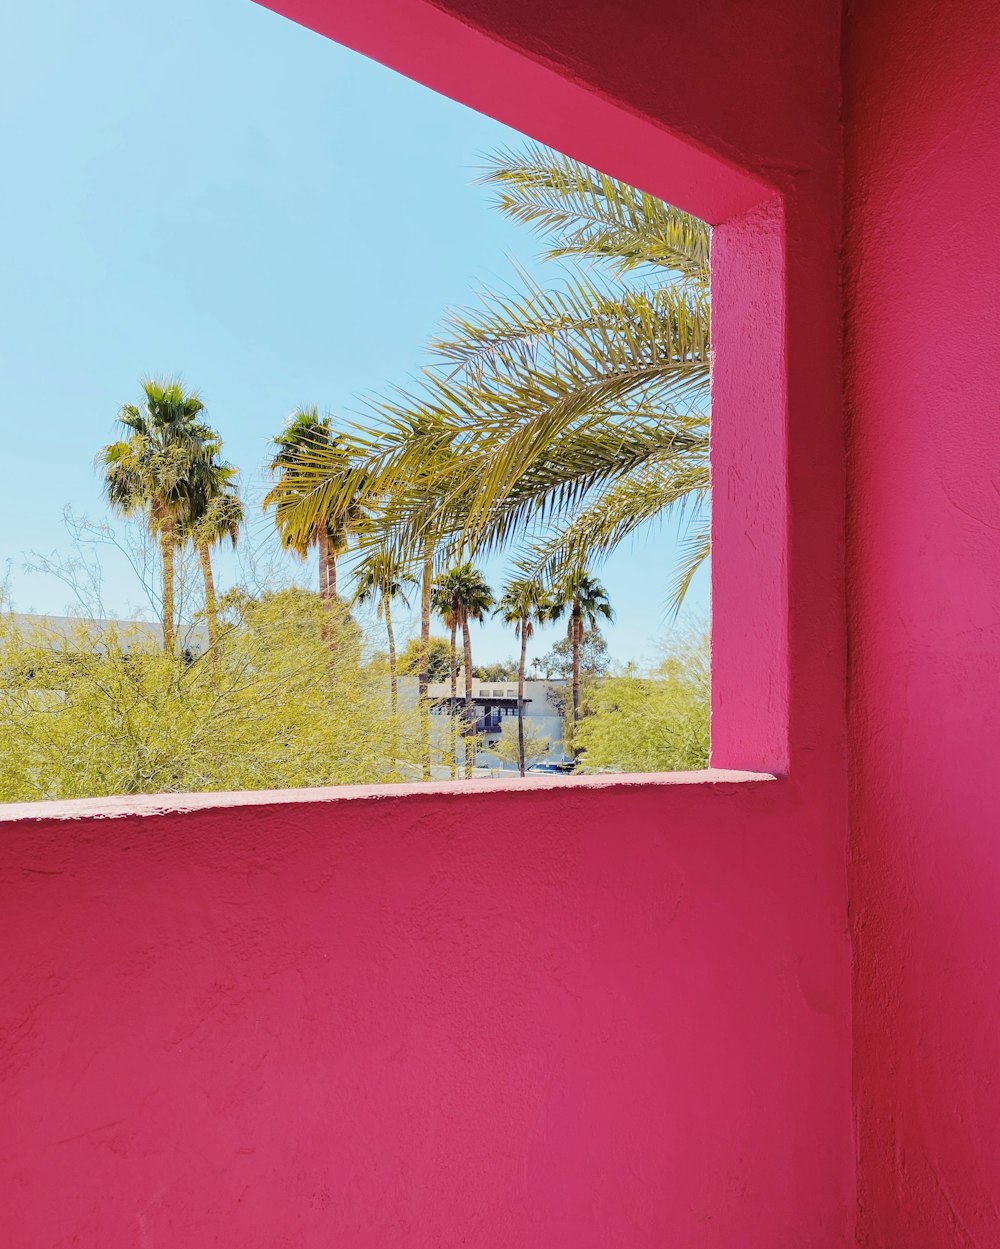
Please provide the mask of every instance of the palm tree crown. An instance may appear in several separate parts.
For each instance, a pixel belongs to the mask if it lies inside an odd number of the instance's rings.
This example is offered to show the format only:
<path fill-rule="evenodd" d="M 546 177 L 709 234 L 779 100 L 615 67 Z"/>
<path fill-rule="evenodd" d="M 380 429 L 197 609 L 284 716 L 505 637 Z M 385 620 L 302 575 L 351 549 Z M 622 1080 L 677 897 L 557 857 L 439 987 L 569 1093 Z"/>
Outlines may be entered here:
<path fill-rule="evenodd" d="M 549 611 L 552 619 L 558 619 L 568 612 L 571 629 L 574 619 L 581 621 L 585 630 L 598 628 L 599 618 L 611 621 L 615 618 L 607 591 L 601 583 L 584 570 L 574 570 L 553 587 Z"/>
<path fill-rule="evenodd" d="M 581 717 L 581 650 L 588 629 L 597 629 L 599 618 L 613 621 L 614 615 L 607 592 L 601 584 L 585 570 L 578 568 L 567 573 L 552 589 L 551 619 L 559 619 L 565 613 L 568 617 L 568 636 L 572 649 L 572 706 L 574 727 Z"/>
<path fill-rule="evenodd" d="M 466 742 L 465 751 L 466 775 L 471 775 L 474 761 L 474 745 L 475 723 L 472 689 L 472 661 L 470 621 L 482 622 L 494 603 L 493 593 L 480 572 L 471 562 L 466 561 L 450 569 L 436 581 L 433 593 L 434 600 L 452 632 L 452 686 L 454 691 L 455 667 L 454 637 L 456 628 L 461 628 L 463 637 L 466 723 L 465 730 Z"/>
<path fill-rule="evenodd" d="M 338 484 L 352 475 L 352 451 L 348 439 L 334 432 L 329 417 L 320 417 L 317 408 L 311 407 L 294 412 L 282 433 L 273 440 L 276 449 L 269 466 L 278 479 L 264 498 L 264 507 L 274 509 L 276 527 L 284 545 L 304 557 L 312 546 L 318 548 L 320 563 L 320 593 L 325 600 L 336 598 L 336 560 L 346 549 L 349 540 L 365 519 L 361 490 L 357 487 L 346 497 L 332 497 L 332 490 L 316 490 L 314 481 L 303 468 L 319 458 L 328 477 Z"/>
<path fill-rule="evenodd" d="M 126 437 L 103 448 L 98 457 L 106 496 L 112 510 L 123 516 L 144 514 L 149 532 L 159 542 L 163 571 L 162 618 L 164 649 L 173 653 L 175 635 L 174 604 L 174 552 L 183 539 L 195 502 L 192 496 L 192 481 L 212 460 L 218 446 L 217 434 L 200 419 L 205 406 L 196 394 L 186 392 L 179 382 L 143 381 L 144 400 L 141 406 L 124 405 L 117 416 Z"/>
<path fill-rule="evenodd" d="M 453 313 L 432 348 L 432 367 L 422 388 L 372 404 L 373 428 L 353 430 L 358 465 L 387 504 L 384 515 L 387 538 L 405 552 L 432 529 L 439 550 L 483 552 L 514 543 L 523 572 L 555 580 L 586 560 L 603 557 L 637 528 L 666 511 L 698 521 L 687 534 L 674 592 L 678 603 L 709 546 L 703 506 L 708 491 L 709 271 L 709 227 L 695 218 L 549 149 L 532 146 L 523 155 L 499 154 L 490 162 L 483 181 L 495 190 L 498 211 L 533 228 L 546 239 L 547 256 L 576 264 L 577 275 L 548 290 L 519 273 L 516 289 L 484 294 L 477 307 Z M 350 477 L 337 482 L 315 455 L 304 470 L 315 495 L 349 497 Z"/>
<path fill-rule="evenodd" d="M 527 577 L 516 577 L 507 582 L 494 611 L 504 622 L 513 626 L 516 636 L 531 639 L 536 624 L 552 618 L 553 605 L 550 593 L 539 579 Z"/>
<path fill-rule="evenodd" d="M 416 581 L 403 564 L 385 549 L 376 547 L 369 550 L 354 571 L 356 588 L 353 602 L 363 604 L 375 599 L 379 618 L 383 619 L 386 628 L 389 656 L 390 688 L 392 714 L 396 715 L 398 708 L 398 687 L 396 646 L 392 618 L 392 603 L 398 600 L 404 608 L 410 606 L 406 593 L 407 587 L 416 585 Z"/>
<path fill-rule="evenodd" d="M 521 577 L 508 581 L 494 613 L 513 626 L 521 642 L 518 672 L 518 762 L 520 774 L 524 777 L 526 770 L 524 719 L 524 688 L 528 641 L 533 634 L 535 623 L 551 618 L 553 608 L 551 596 L 542 583 L 537 579 Z"/>

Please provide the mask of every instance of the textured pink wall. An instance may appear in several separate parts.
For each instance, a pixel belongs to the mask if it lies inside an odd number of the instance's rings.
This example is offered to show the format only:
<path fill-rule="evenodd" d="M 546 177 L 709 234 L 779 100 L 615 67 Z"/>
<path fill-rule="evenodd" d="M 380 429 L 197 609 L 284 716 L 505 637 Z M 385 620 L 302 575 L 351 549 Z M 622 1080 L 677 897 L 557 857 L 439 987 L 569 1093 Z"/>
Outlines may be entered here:
<path fill-rule="evenodd" d="M 465 1244 L 482 1249 L 621 1249 L 844 1244 L 846 1023 L 841 885 L 780 781 L 561 789 L 210 808 L 186 814 L 4 825 L 0 909 L 3 1106 L 0 1146 L 4 1242 L 20 1249 L 60 1249 L 69 1245 L 329 1249 L 430 1249 Z"/>
<path fill-rule="evenodd" d="M 25 1249 L 73 1245 L 327 1249 L 327 1245 L 578 1249 L 839 1247 L 851 1243 L 854 1204 L 850 1103 L 850 964 L 846 928 L 846 738 L 843 708 L 843 453 L 840 358 L 839 7 L 830 0 L 725 0 L 666 11 L 661 1 L 411 0 L 277 0 L 274 6 L 504 120 L 701 213 L 715 223 L 715 622 L 713 759 L 719 766 L 780 770 L 781 781 L 589 784 L 230 804 L 108 820 L 23 814 L 3 831 L 0 1176 L 12 1242 Z"/>
<path fill-rule="evenodd" d="M 851 6 L 847 26 L 847 143 L 849 386 L 852 442 L 851 577 L 854 865 L 851 897 L 857 944 L 857 1078 L 862 1243 L 869 1246 L 1000 1246 L 1000 992 L 1000 761 L 1000 260 L 1000 9 L 993 0 L 887 0 Z"/>

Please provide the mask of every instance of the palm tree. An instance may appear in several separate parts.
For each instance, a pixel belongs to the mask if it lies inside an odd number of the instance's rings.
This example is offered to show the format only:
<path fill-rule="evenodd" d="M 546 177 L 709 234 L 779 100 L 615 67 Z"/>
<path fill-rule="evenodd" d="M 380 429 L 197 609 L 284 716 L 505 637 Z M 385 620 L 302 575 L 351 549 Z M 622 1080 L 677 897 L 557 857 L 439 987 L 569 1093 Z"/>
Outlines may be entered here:
<path fill-rule="evenodd" d="M 587 631 L 597 629 L 599 616 L 610 621 L 615 617 L 606 590 L 599 582 L 584 570 L 578 569 L 566 575 L 552 590 L 550 614 L 552 619 L 558 619 L 568 613 L 568 636 L 572 649 L 572 702 L 574 727 L 580 722 L 580 653 Z"/>
<path fill-rule="evenodd" d="M 518 760 L 520 776 L 524 776 L 526 771 L 524 727 L 524 691 L 527 645 L 534 631 L 534 625 L 550 618 L 551 610 L 550 597 L 542 583 L 536 579 L 519 577 L 508 581 L 494 614 L 501 616 L 505 623 L 512 624 L 521 643 L 518 673 Z"/>
<path fill-rule="evenodd" d="M 420 664 L 418 674 L 418 699 L 422 744 L 422 770 L 425 778 L 431 778 L 430 711 L 428 695 L 430 672 L 430 627 L 433 593 L 434 544 L 432 536 L 426 535 L 420 543 L 421 567 L 420 585 L 421 595 Z"/>
<path fill-rule="evenodd" d="M 337 558 L 346 550 L 349 539 L 364 520 L 363 491 L 359 483 L 350 495 L 335 500 L 312 493 L 311 482 L 303 474 L 303 466 L 317 457 L 321 458 L 325 471 L 333 481 L 339 482 L 352 475 L 352 451 L 349 439 L 333 432 L 330 418 L 320 417 L 316 407 L 300 409 L 289 418 L 283 431 L 273 441 L 277 449 L 268 467 L 278 478 L 264 499 L 263 508 L 274 507 L 276 526 L 284 546 L 304 557 L 312 546 L 318 550 L 320 595 L 330 605 L 337 597 Z"/>
<path fill-rule="evenodd" d="M 198 556 L 203 576 L 208 637 L 211 654 L 217 658 L 218 630 L 218 605 L 211 559 L 211 550 L 228 539 L 235 549 L 244 521 L 244 511 L 235 482 L 237 469 L 215 458 L 221 450 L 221 440 L 217 439 L 209 461 L 198 466 L 191 479 L 190 486 L 189 512 L 184 524 L 184 531 L 190 538 Z"/>
<path fill-rule="evenodd" d="M 356 587 L 353 602 L 361 604 L 377 599 L 377 616 L 385 622 L 388 644 L 392 715 L 396 716 L 398 708 L 398 689 L 397 658 L 392 618 L 392 602 L 399 601 L 405 609 L 410 607 L 405 588 L 415 584 L 414 579 L 393 555 L 381 548 L 371 548 L 355 569 Z"/>
<path fill-rule="evenodd" d="M 190 513 L 192 475 L 211 460 L 218 440 L 213 431 L 199 419 L 205 406 L 195 393 L 187 393 L 179 382 L 143 381 L 144 400 L 141 406 L 123 405 L 117 417 L 127 437 L 103 447 L 97 458 L 102 471 L 105 495 L 113 511 L 122 516 L 144 515 L 149 533 L 159 545 L 162 568 L 161 620 L 164 651 L 173 655 L 175 648 L 175 555 Z"/>
<path fill-rule="evenodd" d="M 521 155 L 501 154 L 492 159 L 483 180 L 496 190 L 498 210 L 545 236 L 548 256 L 579 264 L 578 276 L 548 290 L 519 274 L 519 289 L 484 295 L 479 307 L 454 313 L 432 349 L 434 365 L 424 387 L 372 405 L 370 428 L 353 431 L 359 463 L 393 504 L 391 540 L 405 553 L 430 526 L 440 547 L 480 552 L 516 543 L 523 572 L 553 581 L 584 562 L 605 555 L 638 527 L 667 511 L 699 522 L 689 530 L 674 590 L 677 604 L 709 547 L 703 504 L 708 492 L 709 230 L 706 224 L 639 191 L 542 147 L 531 146 Z M 323 479 L 322 462 L 314 461 L 310 470 Z"/>
<path fill-rule="evenodd" d="M 456 714 L 458 701 L 457 688 L 458 672 L 457 631 L 461 621 L 461 601 L 456 570 L 452 569 L 431 586 L 431 607 L 442 619 L 449 630 L 450 639 L 450 689 L 449 714 L 451 729 L 451 775 L 453 779 L 457 774 L 457 725 Z"/>
<path fill-rule="evenodd" d="M 450 620 L 462 630 L 463 642 L 465 689 L 465 772 L 467 777 L 472 775 L 474 759 L 475 724 L 470 623 L 474 621 L 483 622 L 486 613 L 493 607 L 493 594 L 479 570 L 467 561 L 452 568 L 437 581 L 437 600 L 446 604 Z M 453 658 L 452 670 L 454 681 L 455 663 Z"/>

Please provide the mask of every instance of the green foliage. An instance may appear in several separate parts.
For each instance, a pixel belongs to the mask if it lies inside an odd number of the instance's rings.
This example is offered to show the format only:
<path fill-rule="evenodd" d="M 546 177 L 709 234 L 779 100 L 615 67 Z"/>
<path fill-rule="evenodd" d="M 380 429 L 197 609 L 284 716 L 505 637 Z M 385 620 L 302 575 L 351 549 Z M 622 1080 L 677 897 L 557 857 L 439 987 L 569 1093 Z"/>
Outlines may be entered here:
<path fill-rule="evenodd" d="M 662 661 L 647 678 L 627 676 L 609 678 L 596 683 L 589 692 L 589 713 L 576 728 L 575 745 L 581 752 L 580 763 L 584 770 L 637 772 L 684 771 L 707 767 L 709 747 L 709 653 L 707 636 L 677 639 L 666 651 Z"/>
<path fill-rule="evenodd" d="M 439 577 L 432 587 L 432 606 L 449 628 L 454 621 L 460 629 L 472 621 L 482 622 L 487 612 L 492 608 L 494 600 L 492 591 L 485 581 L 480 571 L 469 562 L 465 562 L 449 569 Z"/>
<path fill-rule="evenodd" d="M 259 598 L 230 597 L 224 616 L 226 623 L 216 663 L 203 656 L 189 663 L 163 653 L 144 636 L 82 626 L 69 635 L 39 628 L 26 637 L 5 617 L 0 632 L 0 801 L 14 801 L 122 794 L 275 788 L 387 781 L 409 775 L 418 755 L 415 715 L 391 716 L 384 678 L 364 662 L 358 628 L 341 609 L 330 628 L 336 630 L 336 651 L 320 638 L 325 609 L 314 594 L 288 590 Z"/>
<path fill-rule="evenodd" d="M 492 750 L 504 765 L 515 767 L 519 764 L 519 748 L 518 727 L 516 718 L 508 717 L 503 723 L 499 740 Z M 551 745 L 549 737 L 541 732 L 531 721 L 526 719 L 524 725 L 525 766 L 529 767 L 534 763 L 548 755 Z"/>
<path fill-rule="evenodd" d="M 492 682 L 508 682 L 517 678 L 518 665 L 514 659 L 484 665 L 475 665 L 472 670 L 473 676 L 483 681 Z"/>
<path fill-rule="evenodd" d="M 450 680 L 450 644 L 448 638 L 431 634 L 428 645 L 429 665 L 429 681 L 433 683 Z M 398 666 L 401 675 L 418 675 L 420 668 L 420 638 L 413 638 L 408 641 L 399 655 Z"/>
<path fill-rule="evenodd" d="M 606 639 L 595 628 L 585 634 L 581 647 L 581 673 L 586 680 L 604 676 L 610 670 L 610 661 Z M 533 667 L 547 679 L 556 678 L 569 679 L 572 675 L 572 640 L 567 637 L 556 642 L 551 649 L 542 656 L 533 661 Z"/>

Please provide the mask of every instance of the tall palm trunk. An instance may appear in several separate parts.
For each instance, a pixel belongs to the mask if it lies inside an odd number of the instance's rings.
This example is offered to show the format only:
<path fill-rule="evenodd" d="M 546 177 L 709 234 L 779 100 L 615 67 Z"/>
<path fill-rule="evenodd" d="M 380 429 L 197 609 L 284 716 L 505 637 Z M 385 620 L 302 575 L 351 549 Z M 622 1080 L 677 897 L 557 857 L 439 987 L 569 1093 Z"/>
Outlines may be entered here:
<path fill-rule="evenodd" d="M 450 770 L 452 779 L 457 777 L 458 762 L 457 701 L 458 662 L 456 636 L 457 632 L 457 613 L 453 607 L 450 624 L 450 706 L 449 713 L 451 737 L 451 761 Z"/>
<path fill-rule="evenodd" d="M 319 568 L 319 592 L 322 610 L 321 614 L 320 629 L 321 639 L 328 643 L 330 635 L 327 606 L 329 601 L 329 540 L 326 526 L 321 524 L 316 531 L 316 540 Z"/>
<path fill-rule="evenodd" d="M 399 751 L 398 688 L 396 647 L 391 612 L 391 595 L 382 595 L 382 605 L 388 643 L 392 724 L 390 744 L 391 765 L 394 772 L 396 767 Z"/>
<path fill-rule="evenodd" d="M 336 558 L 329 530 L 325 524 L 320 524 L 317 541 L 320 555 L 320 591 L 323 607 L 323 621 L 321 627 L 322 638 L 330 645 L 331 650 L 336 650 L 336 641 L 334 621 L 336 598 Z"/>
<path fill-rule="evenodd" d="M 466 729 L 465 752 L 465 777 L 472 777 L 475 758 L 475 717 L 472 690 L 473 686 L 471 642 L 471 634 L 468 615 L 463 611 L 462 620 L 465 678 L 465 711 Z"/>
<path fill-rule="evenodd" d="M 174 529 L 172 522 L 164 522 L 160 532 L 160 543 L 162 566 L 162 591 L 161 614 L 163 646 L 164 652 L 170 655 L 175 654 L 175 552 Z"/>
<path fill-rule="evenodd" d="M 332 604 L 336 602 L 337 596 L 337 556 L 334 542 L 328 535 L 326 544 L 327 574 L 326 582 L 327 590 L 327 597 Z"/>
<path fill-rule="evenodd" d="M 391 600 L 387 595 L 382 598 L 382 604 L 388 644 L 390 680 L 391 708 L 393 716 L 397 716 L 398 708 L 398 690 L 397 659 L 393 625 L 391 614 Z"/>
<path fill-rule="evenodd" d="M 218 658 L 217 650 L 218 636 L 218 606 L 209 546 L 206 542 L 200 542 L 198 546 L 198 552 L 204 583 L 206 618 L 209 648 L 214 660 Z"/>
<path fill-rule="evenodd" d="M 572 688 L 574 737 L 573 750 L 574 757 L 578 754 L 575 742 L 575 731 L 580 719 L 581 654 L 582 634 L 582 616 L 579 604 L 574 604 L 571 617 L 572 665 Z"/>
<path fill-rule="evenodd" d="M 522 619 L 520 627 L 521 641 L 521 648 L 518 672 L 518 745 L 519 772 L 522 777 L 526 775 L 525 743 L 524 734 L 524 694 L 526 659 L 528 636 L 528 622 Z"/>
<path fill-rule="evenodd" d="M 421 621 L 418 681 L 419 714 L 421 727 L 423 776 L 428 779 L 431 775 L 430 722 L 428 697 L 429 675 L 429 647 L 433 569 L 433 543 L 425 539 L 423 546 L 423 559 L 421 589 Z"/>
<path fill-rule="evenodd" d="M 326 600 L 330 597 L 329 586 L 329 539 L 327 530 L 325 525 L 320 525 L 316 532 L 316 538 L 319 566 L 319 591 L 321 599 Z"/>

